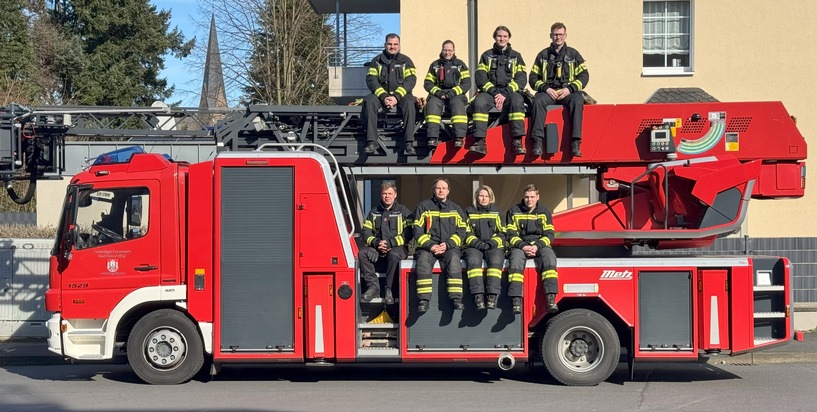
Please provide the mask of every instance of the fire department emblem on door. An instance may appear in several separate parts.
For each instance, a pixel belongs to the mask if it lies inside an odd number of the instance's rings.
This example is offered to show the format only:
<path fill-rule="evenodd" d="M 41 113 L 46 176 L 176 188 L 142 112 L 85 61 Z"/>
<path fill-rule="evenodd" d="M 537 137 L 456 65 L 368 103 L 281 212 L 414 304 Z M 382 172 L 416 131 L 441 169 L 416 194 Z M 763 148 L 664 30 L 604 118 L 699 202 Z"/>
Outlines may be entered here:
<path fill-rule="evenodd" d="M 115 259 L 109 259 L 107 262 L 107 269 L 110 273 L 114 273 L 118 271 L 118 261 Z"/>

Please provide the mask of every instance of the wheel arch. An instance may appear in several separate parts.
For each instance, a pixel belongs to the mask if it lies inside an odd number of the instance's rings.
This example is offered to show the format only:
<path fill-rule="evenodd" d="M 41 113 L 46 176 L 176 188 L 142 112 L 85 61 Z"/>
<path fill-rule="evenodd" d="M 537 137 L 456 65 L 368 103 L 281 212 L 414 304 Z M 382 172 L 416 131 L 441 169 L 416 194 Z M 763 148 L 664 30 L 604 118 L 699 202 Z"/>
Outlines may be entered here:
<path fill-rule="evenodd" d="M 530 347 L 534 352 L 535 359 L 541 360 L 541 353 L 539 353 L 538 343 L 539 339 L 544 333 L 550 320 L 555 316 L 565 311 L 573 309 L 586 309 L 597 313 L 608 320 L 614 328 L 616 330 L 621 346 L 629 352 L 632 348 L 632 327 L 625 322 L 608 304 L 599 298 L 589 297 L 562 298 L 558 303 L 559 312 L 552 314 L 548 314 L 543 317 L 534 325 L 530 328 L 531 332 Z"/>

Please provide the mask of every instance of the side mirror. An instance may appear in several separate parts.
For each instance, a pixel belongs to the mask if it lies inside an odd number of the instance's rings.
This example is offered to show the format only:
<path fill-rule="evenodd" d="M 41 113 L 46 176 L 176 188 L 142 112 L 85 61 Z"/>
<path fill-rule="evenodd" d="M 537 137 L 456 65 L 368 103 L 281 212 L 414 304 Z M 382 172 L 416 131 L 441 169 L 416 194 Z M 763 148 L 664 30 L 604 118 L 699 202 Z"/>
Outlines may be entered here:
<path fill-rule="evenodd" d="M 141 226 L 142 222 L 141 218 L 142 210 L 142 197 L 139 195 L 131 196 L 130 201 L 128 217 L 128 226 Z"/>
<path fill-rule="evenodd" d="M 70 225 L 63 239 L 63 256 L 66 260 L 70 260 L 72 256 L 72 251 L 75 244 L 76 236 L 76 228 L 74 225 Z"/>

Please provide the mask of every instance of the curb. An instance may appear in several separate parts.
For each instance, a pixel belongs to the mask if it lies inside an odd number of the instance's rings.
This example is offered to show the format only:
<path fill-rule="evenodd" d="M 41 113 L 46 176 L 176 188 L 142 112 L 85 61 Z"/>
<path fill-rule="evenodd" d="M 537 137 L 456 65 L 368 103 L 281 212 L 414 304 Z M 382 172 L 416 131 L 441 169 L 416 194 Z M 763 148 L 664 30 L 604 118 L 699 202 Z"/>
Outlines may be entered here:
<path fill-rule="evenodd" d="M 817 363 L 817 353 L 805 352 L 775 353 L 773 352 L 759 352 L 733 356 L 714 356 L 706 358 L 705 362 L 708 364 L 717 365 L 727 364 L 730 365 L 752 365 L 775 364 L 802 363 Z"/>

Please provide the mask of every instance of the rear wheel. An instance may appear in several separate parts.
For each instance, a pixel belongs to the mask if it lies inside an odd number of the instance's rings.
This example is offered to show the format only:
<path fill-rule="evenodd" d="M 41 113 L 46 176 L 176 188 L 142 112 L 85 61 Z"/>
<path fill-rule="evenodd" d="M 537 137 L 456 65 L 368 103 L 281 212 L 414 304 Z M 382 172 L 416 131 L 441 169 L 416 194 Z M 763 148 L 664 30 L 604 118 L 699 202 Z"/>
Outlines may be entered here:
<path fill-rule="evenodd" d="M 194 324 L 180 312 L 170 309 L 161 309 L 146 315 L 135 324 L 128 339 L 127 350 L 128 359 L 132 369 L 144 381 L 151 384 L 177 384 L 189 381 L 202 367 L 204 362 L 202 342 Z"/>
<path fill-rule="evenodd" d="M 546 368 L 553 377 L 565 385 L 578 386 L 594 386 L 607 379 L 614 371 L 618 364 L 620 353 L 620 343 L 616 331 L 607 319 L 595 312 L 583 309 L 576 309 L 563 312 L 549 321 L 541 342 L 541 354 Z"/>

